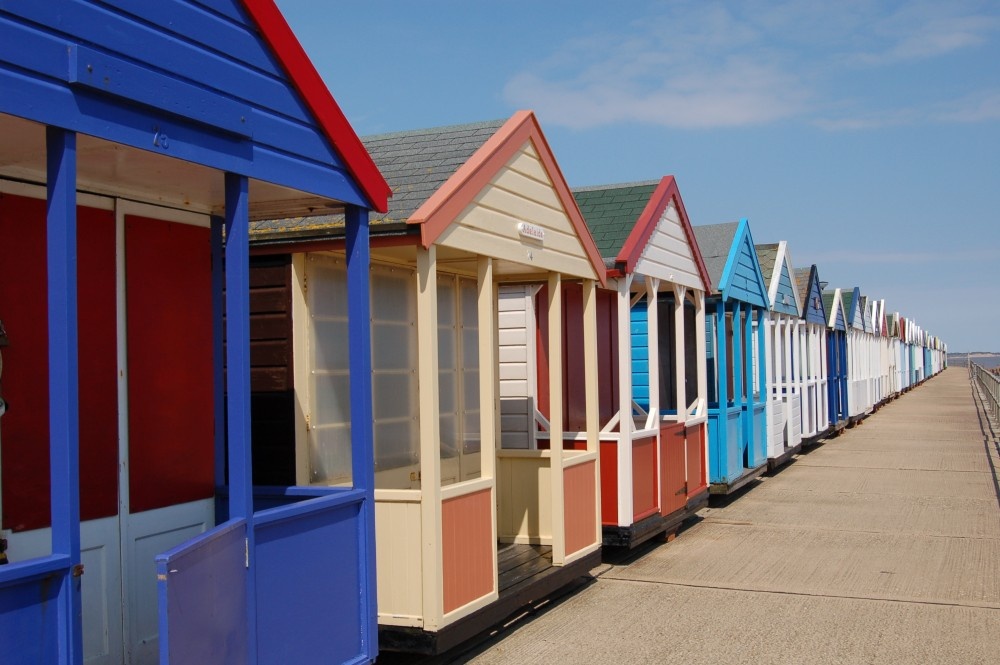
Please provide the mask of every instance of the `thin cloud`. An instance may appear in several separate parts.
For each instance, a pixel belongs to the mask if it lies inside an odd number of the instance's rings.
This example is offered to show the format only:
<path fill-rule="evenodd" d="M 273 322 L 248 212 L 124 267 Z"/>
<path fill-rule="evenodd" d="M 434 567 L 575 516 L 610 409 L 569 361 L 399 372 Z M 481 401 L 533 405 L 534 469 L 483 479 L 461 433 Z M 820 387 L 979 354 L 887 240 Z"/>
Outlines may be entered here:
<path fill-rule="evenodd" d="M 859 65 L 872 71 L 893 64 L 918 62 L 989 44 L 1000 28 L 1000 20 L 986 4 L 911 2 L 887 10 L 881 3 L 843 1 L 836 3 L 803 0 L 783 3 L 763 2 L 728 4 L 718 2 L 668 3 L 662 14 L 638 15 L 620 31 L 611 30 L 583 35 L 559 45 L 550 57 L 508 79 L 503 95 L 512 106 L 534 108 L 547 122 L 580 129 L 620 123 L 639 123 L 681 129 L 735 128 L 798 119 L 830 131 L 854 131 L 927 122 L 977 122 L 997 119 L 1000 103 L 996 96 L 979 91 L 951 102 L 923 100 L 888 110 L 869 108 L 868 95 L 848 95 L 866 100 L 863 105 L 844 103 Z M 852 107 L 856 110 L 830 113 L 830 109 Z"/>

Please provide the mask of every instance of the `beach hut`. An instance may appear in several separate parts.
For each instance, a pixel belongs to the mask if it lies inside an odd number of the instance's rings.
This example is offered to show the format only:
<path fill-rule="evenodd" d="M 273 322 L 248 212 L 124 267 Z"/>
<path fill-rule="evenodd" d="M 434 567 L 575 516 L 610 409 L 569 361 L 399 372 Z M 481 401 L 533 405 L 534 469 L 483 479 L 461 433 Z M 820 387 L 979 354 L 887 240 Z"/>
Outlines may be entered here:
<path fill-rule="evenodd" d="M 765 356 L 767 380 L 767 419 L 768 433 L 767 452 L 769 465 L 773 468 L 781 465 L 801 448 L 802 434 L 801 412 L 802 368 L 798 335 L 800 316 L 798 288 L 786 242 L 756 245 L 755 249 L 768 290 L 769 307 L 766 318 L 765 337 Z"/>
<path fill-rule="evenodd" d="M 428 653 L 444 651 L 494 625 L 527 602 L 540 598 L 585 573 L 599 561 L 601 542 L 598 434 L 598 290 L 606 279 L 603 262 L 533 113 L 522 110 L 506 120 L 370 136 L 364 143 L 394 190 L 390 211 L 371 220 L 371 343 L 379 632 L 383 649 Z M 291 397 L 283 408 L 262 409 L 253 416 L 261 428 L 274 427 L 270 456 L 293 469 L 299 483 L 322 487 L 340 484 L 349 465 L 337 443 L 347 436 L 346 405 L 333 397 L 342 381 L 357 379 L 342 343 L 344 271 L 343 219 L 331 218 L 270 220 L 254 227 L 254 252 L 262 272 L 278 267 L 291 313 L 279 333 L 283 371 L 291 373 Z M 327 557 L 327 565 L 335 569 L 341 562 Z"/>
<path fill-rule="evenodd" d="M 827 354 L 829 413 L 830 427 L 835 431 L 843 430 L 848 421 L 847 330 L 847 323 L 841 289 L 823 289 L 823 304 L 827 315 Z"/>
<path fill-rule="evenodd" d="M 827 353 L 827 319 L 816 264 L 806 268 L 795 269 L 795 273 L 801 316 L 798 330 L 800 341 L 799 352 L 802 386 L 801 391 L 802 435 L 804 443 L 808 443 L 826 432 L 829 426 L 829 415 Z"/>
<path fill-rule="evenodd" d="M 739 222 L 694 227 L 696 240 L 706 265 L 711 282 L 706 317 L 707 341 L 709 470 L 710 492 L 722 494 L 730 493 L 762 474 L 767 468 L 767 384 L 764 325 L 769 303 L 765 281 L 756 255 L 748 221 L 744 219 Z"/>
<path fill-rule="evenodd" d="M 385 208 L 389 189 L 274 5 L 268 0 L 219 0 L 204 8 L 185 2 L 51 2 L 0 3 L 0 312 L 8 343 L 3 350 L 3 398 L 13 405 L 0 419 L 2 522 L 9 564 L 0 567 L 0 660 L 6 664 L 294 662 L 359 662 L 374 659 L 373 516 L 369 439 L 364 427 L 355 428 L 349 448 L 357 461 L 351 485 L 284 507 L 256 513 L 251 503 L 249 449 L 248 220 L 281 211 L 304 216 L 323 209 L 342 212 L 353 251 L 349 269 L 367 294 L 367 211 Z M 230 521 L 215 525 L 215 491 L 226 470 Z M 367 312 L 351 309 L 350 345 L 367 338 Z M 368 400 L 363 386 L 351 386 L 353 416 L 364 421 Z M 319 564 L 311 552 L 325 549 L 340 565 Z"/>
<path fill-rule="evenodd" d="M 866 328 L 863 304 L 859 286 L 840 290 L 843 303 L 847 328 L 846 335 L 846 354 L 847 402 L 848 424 L 852 425 L 862 419 L 867 413 L 867 383 Z"/>
<path fill-rule="evenodd" d="M 602 522 L 605 546 L 632 547 L 658 534 L 672 534 L 680 524 L 708 502 L 706 466 L 707 379 L 705 371 L 705 286 L 709 281 L 677 184 L 671 175 L 656 181 L 574 189 L 574 195 L 608 268 L 608 306 L 598 308 L 604 319 L 598 328 L 608 330 L 607 343 L 601 342 L 602 360 L 599 373 Z"/>

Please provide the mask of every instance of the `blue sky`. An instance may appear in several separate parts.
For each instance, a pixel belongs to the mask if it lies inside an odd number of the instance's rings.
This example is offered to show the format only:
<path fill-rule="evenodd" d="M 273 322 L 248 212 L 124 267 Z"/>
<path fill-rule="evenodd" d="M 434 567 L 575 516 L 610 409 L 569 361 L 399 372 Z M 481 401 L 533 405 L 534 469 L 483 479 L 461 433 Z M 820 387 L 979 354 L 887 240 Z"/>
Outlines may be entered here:
<path fill-rule="evenodd" d="M 951 351 L 1000 350 L 1000 8 L 996 1 L 878 2 L 852 1 L 737 2 L 443 1 L 412 2 L 276 0 L 359 135 L 502 118 L 522 109 L 534 109 L 570 186 L 649 180 L 674 174 L 694 225 L 749 218 L 756 243 L 787 240 L 795 267 L 817 263 L 821 278 L 837 286 L 856 286 L 946 340 Z"/>

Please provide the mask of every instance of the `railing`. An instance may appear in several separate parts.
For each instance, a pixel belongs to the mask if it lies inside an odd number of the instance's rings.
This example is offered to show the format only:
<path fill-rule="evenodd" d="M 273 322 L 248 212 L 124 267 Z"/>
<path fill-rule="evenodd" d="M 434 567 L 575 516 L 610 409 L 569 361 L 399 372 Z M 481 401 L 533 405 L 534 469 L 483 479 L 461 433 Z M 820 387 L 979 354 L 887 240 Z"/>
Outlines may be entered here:
<path fill-rule="evenodd" d="M 991 410 L 995 418 L 1000 419 L 1000 377 L 980 365 L 970 362 L 970 376 L 975 383 L 980 389 L 981 394 Z"/>

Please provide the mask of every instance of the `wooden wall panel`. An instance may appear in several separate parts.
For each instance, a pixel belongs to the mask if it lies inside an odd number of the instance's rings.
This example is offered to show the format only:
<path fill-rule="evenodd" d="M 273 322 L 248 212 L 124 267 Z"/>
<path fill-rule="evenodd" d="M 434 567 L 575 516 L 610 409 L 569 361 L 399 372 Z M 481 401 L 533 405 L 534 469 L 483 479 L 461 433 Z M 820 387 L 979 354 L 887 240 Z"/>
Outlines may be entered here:
<path fill-rule="evenodd" d="M 595 478 L 596 468 L 596 461 L 589 461 L 572 466 L 564 470 L 564 506 L 565 552 L 568 556 L 596 543 L 597 539 L 595 527 L 597 514 Z"/>
<path fill-rule="evenodd" d="M 128 326 L 130 482 L 131 512 L 138 512 L 214 496 L 214 441 L 213 352 L 210 237 L 209 229 L 132 216 L 126 218 L 126 244 Z"/>
<path fill-rule="evenodd" d="M 656 512 L 659 504 L 658 487 L 658 473 L 656 457 L 656 437 L 647 437 L 633 441 L 632 462 L 632 483 L 633 521 L 638 521 Z"/>
<path fill-rule="evenodd" d="M 705 453 L 706 423 L 701 423 L 693 426 L 687 427 L 685 439 L 687 452 L 687 496 L 692 497 L 708 487 Z"/>
<path fill-rule="evenodd" d="M 494 566 L 493 561 L 495 546 L 492 529 L 493 511 L 492 490 L 486 489 L 448 500 L 442 502 L 442 538 L 444 610 L 446 614 L 494 591 Z"/>
<path fill-rule="evenodd" d="M 660 506 L 661 514 L 668 515 L 685 506 L 687 494 L 687 486 L 686 482 L 687 468 L 685 458 L 686 454 L 685 425 L 681 423 L 669 423 L 661 425 L 660 444 L 660 472 L 661 476 L 660 497 Z"/>
<path fill-rule="evenodd" d="M 8 332 L 10 345 L 4 349 L 3 396 L 10 408 L 0 421 L 2 445 L 3 528 L 21 532 L 50 525 L 48 353 L 45 201 L 0 193 L 0 317 Z M 118 466 L 115 232 L 114 215 L 109 211 L 78 208 L 78 295 L 81 519 L 89 520 L 118 513 Z"/>
<path fill-rule="evenodd" d="M 422 580 L 422 536 L 419 491 L 410 492 L 414 498 L 410 501 L 380 499 L 380 492 L 376 489 L 375 517 L 376 525 L 376 537 L 377 599 L 380 623 L 400 625 L 421 625 L 423 609 Z"/>

